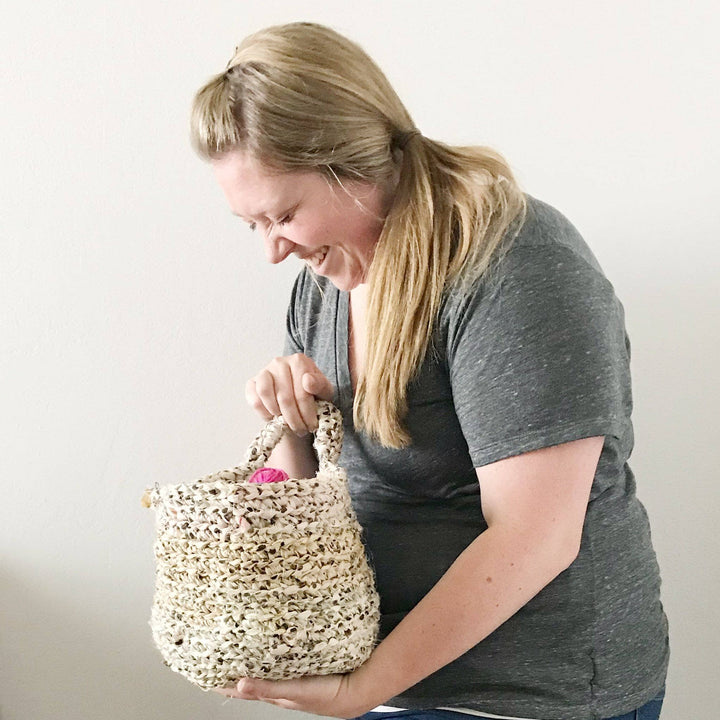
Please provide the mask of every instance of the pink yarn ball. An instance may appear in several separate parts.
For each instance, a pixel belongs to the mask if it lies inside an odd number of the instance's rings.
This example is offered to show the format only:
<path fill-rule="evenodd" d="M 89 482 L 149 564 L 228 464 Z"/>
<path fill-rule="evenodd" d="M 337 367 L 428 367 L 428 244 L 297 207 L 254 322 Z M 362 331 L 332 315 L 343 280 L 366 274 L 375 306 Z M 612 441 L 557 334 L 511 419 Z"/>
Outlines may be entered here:
<path fill-rule="evenodd" d="M 281 482 L 289 479 L 289 475 L 287 473 L 280 469 L 266 467 L 256 470 L 250 477 L 248 482 L 253 483 L 266 483 Z"/>

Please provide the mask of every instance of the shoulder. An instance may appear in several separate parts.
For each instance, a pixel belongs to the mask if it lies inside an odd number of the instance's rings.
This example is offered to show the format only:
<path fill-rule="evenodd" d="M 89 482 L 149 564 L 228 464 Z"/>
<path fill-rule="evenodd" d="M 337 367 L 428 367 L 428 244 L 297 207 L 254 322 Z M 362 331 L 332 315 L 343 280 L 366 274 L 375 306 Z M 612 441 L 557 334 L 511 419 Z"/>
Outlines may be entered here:
<path fill-rule="evenodd" d="M 523 250 L 533 248 L 538 249 L 543 248 L 549 252 L 553 249 L 572 253 L 587 263 L 590 268 L 602 274 L 602 269 L 594 254 L 574 224 L 560 211 L 554 207 L 527 194 L 527 217 L 518 235 L 512 244 L 508 256 L 520 255 Z"/>
<path fill-rule="evenodd" d="M 448 292 L 447 299 L 450 308 L 474 298 L 495 292 L 502 285 L 511 280 L 521 280 L 526 274 L 529 279 L 540 274 L 547 277 L 568 275 L 567 280 L 579 274 L 592 275 L 606 279 L 599 262 L 587 243 L 575 226 L 562 212 L 550 205 L 526 194 L 527 210 L 525 220 L 516 237 L 509 243 L 509 247 L 488 273 L 479 278 L 469 287 Z"/>
<path fill-rule="evenodd" d="M 527 215 L 521 230 L 501 259 L 490 272 L 476 281 L 470 288 L 449 291 L 440 316 L 440 329 L 445 331 L 450 346 L 467 328 L 469 321 L 477 329 L 489 321 L 488 328 L 495 323 L 528 326 L 565 316 L 574 308 L 580 322 L 583 316 L 579 314 L 583 308 L 594 313 L 601 309 L 614 311 L 616 301 L 613 288 L 592 251 L 571 221 L 556 208 L 527 195 Z"/>

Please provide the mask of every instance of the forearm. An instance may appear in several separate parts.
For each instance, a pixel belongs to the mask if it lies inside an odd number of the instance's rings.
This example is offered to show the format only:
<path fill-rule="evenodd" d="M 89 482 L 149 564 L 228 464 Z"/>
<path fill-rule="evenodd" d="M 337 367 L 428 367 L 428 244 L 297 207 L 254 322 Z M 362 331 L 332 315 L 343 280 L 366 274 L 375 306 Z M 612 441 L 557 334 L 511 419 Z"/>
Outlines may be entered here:
<path fill-rule="evenodd" d="M 314 477 L 318 469 L 318 462 L 312 445 L 313 437 L 310 433 L 299 438 L 295 433 L 287 430 L 267 461 L 267 466 L 281 469 L 288 473 L 292 478 L 301 478 Z"/>
<path fill-rule="evenodd" d="M 570 564 L 574 555 L 561 538 L 536 542 L 533 538 L 521 536 L 504 528 L 490 528 L 478 537 L 456 560 L 432 589 L 375 650 L 369 660 L 351 676 L 359 697 L 366 699 L 369 708 L 382 704 L 460 656 L 485 638 L 529 601 L 540 590 Z"/>

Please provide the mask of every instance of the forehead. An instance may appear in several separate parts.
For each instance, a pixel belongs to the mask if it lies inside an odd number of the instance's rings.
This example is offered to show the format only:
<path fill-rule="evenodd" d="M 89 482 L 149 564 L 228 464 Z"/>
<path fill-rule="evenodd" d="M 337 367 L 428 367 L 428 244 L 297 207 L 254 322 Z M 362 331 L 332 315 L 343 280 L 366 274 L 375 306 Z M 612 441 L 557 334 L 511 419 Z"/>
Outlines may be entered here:
<path fill-rule="evenodd" d="M 234 213 L 248 219 L 270 216 L 288 209 L 286 206 L 296 203 L 309 192 L 317 191 L 317 181 L 326 186 L 325 180 L 317 173 L 284 173 L 276 171 L 263 164 L 253 156 L 240 150 L 224 153 L 221 157 L 211 160 L 215 175 Z"/>

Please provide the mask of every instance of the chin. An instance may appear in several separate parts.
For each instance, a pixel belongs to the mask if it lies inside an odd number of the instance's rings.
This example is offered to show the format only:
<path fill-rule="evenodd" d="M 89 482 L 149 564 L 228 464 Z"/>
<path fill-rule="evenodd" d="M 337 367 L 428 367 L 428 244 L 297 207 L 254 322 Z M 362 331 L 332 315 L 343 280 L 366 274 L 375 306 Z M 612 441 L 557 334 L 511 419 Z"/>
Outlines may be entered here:
<path fill-rule="evenodd" d="M 347 279 L 343 280 L 338 279 L 328 278 L 333 285 L 339 290 L 344 292 L 348 292 L 356 288 L 360 283 L 349 281 Z"/>

